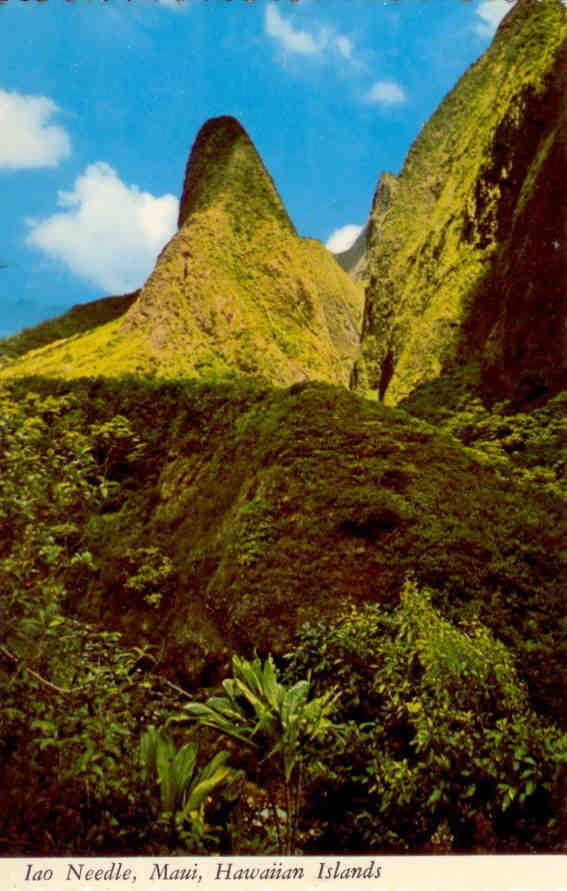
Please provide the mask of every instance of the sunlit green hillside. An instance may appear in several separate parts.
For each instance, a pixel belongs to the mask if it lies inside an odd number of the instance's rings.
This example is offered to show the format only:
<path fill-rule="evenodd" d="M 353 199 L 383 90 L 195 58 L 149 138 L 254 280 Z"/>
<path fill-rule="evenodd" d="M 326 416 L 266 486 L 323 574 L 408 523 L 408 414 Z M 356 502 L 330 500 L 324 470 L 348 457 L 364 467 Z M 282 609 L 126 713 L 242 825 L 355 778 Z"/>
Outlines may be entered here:
<path fill-rule="evenodd" d="M 271 180 L 247 135 L 233 118 L 220 118 L 207 123 L 198 136 L 188 166 L 180 216 L 180 229 L 160 255 L 155 269 L 127 315 L 88 331 L 30 353 L 4 371 L 10 375 L 37 373 L 69 377 L 91 374 L 113 375 L 128 372 L 167 376 L 211 374 L 222 377 L 235 371 L 281 384 L 313 378 L 347 385 L 358 347 L 363 297 L 361 288 L 352 281 L 320 243 L 297 236 Z"/>
<path fill-rule="evenodd" d="M 502 23 L 491 47 L 458 83 L 420 133 L 408 155 L 393 201 L 386 212 L 378 205 L 371 218 L 367 304 L 359 376 L 393 405 L 417 387 L 460 362 L 483 359 L 487 385 L 500 395 L 559 388 L 566 379 L 564 245 L 565 183 L 565 47 L 567 12 L 560 0 L 520 0 Z"/>

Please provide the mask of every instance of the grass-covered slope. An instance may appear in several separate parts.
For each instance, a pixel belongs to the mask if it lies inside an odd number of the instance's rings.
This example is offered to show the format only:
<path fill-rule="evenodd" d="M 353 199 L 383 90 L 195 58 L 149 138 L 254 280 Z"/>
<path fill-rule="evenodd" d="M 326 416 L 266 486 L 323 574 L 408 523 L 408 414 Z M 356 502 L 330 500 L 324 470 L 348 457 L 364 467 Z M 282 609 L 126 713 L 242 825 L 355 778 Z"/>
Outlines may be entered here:
<path fill-rule="evenodd" d="M 25 458 L 4 477 L 34 471 L 36 480 L 42 480 L 37 455 L 44 455 L 53 471 L 46 473 L 46 505 L 69 490 L 64 476 L 74 465 L 67 459 L 59 466 L 53 457 L 66 441 L 76 450 L 86 436 L 103 480 L 92 504 L 81 497 L 76 518 L 70 510 L 53 522 L 50 540 L 64 568 L 71 533 L 74 551 L 89 556 L 73 562 L 64 581 L 71 611 L 163 646 L 160 659 L 181 681 L 202 682 L 226 659 L 226 647 L 284 653 L 302 622 L 333 618 L 348 602 L 376 602 L 393 609 L 408 575 L 437 592 L 437 607 L 453 621 L 479 619 L 513 650 L 521 676 L 527 678 L 535 707 L 558 717 L 562 709 L 561 632 L 556 620 L 565 603 L 561 555 L 567 529 L 564 501 L 527 480 L 517 479 L 512 467 L 479 451 L 469 450 L 420 421 L 325 384 L 305 384 L 280 392 L 242 381 L 220 385 L 97 380 L 62 383 L 43 379 L 11 383 L 4 405 L 31 415 L 17 436 L 29 443 Z M 3 554 L 26 540 L 8 517 Z M 58 412 L 47 397 L 69 398 Z M 26 397 L 31 391 L 41 394 L 37 401 Z"/>
<path fill-rule="evenodd" d="M 521 376 L 539 379 L 536 388 L 555 390 L 564 383 L 565 344 L 562 329 L 565 317 L 565 220 L 565 138 L 560 129 L 565 90 L 564 66 L 561 55 L 567 30 L 567 13 L 560 0 L 519 0 L 501 25 L 489 50 L 470 68 L 427 123 L 411 149 L 397 185 L 397 193 L 386 213 L 376 207 L 370 224 L 369 283 L 364 324 L 363 355 L 358 374 L 390 404 L 399 402 L 419 385 L 460 362 L 481 359 L 496 395 L 513 395 Z M 550 203 L 552 192 L 558 209 L 553 213 Z"/>
<path fill-rule="evenodd" d="M 285 385 L 312 377 L 346 385 L 358 346 L 363 294 L 320 243 L 298 237 L 272 182 L 247 134 L 233 118 L 221 118 L 208 122 L 198 136 L 189 160 L 179 216 L 180 229 L 161 253 L 155 269 L 127 315 L 80 337 L 33 352 L 7 370 L 12 374 L 36 373 L 67 376 L 137 372 L 169 376 L 203 374 L 223 376 L 235 371 Z"/>
<path fill-rule="evenodd" d="M 136 291 L 129 294 L 104 298 L 75 306 L 61 316 L 49 320 L 31 328 L 25 329 L 17 334 L 0 341 L 0 365 L 60 340 L 69 338 L 91 330 L 118 318 L 125 314 L 140 293 Z"/>

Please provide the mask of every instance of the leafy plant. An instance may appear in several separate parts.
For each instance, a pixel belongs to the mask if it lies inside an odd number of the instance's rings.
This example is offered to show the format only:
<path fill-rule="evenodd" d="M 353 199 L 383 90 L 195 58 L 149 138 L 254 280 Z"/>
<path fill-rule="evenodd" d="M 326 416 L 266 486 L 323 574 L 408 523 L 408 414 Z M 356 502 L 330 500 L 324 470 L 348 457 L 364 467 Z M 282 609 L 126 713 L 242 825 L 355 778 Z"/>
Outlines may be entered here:
<path fill-rule="evenodd" d="M 176 749 L 173 740 L 151 726 L 140 738 L 140 757 L 143 779 L 152 785 L 155 798 L 159 799 L 158 812 L 160 819 L 169 824 L 171 843 L 174 847 L 179 837 L 201 849 L 210 835 L 205 818 L 205 811 L 214 794 L 235 786 L 241 775 L 226 764 L 228 754 L 224 752 L 217 753 L 204 767 L 198 768 L 198 746 L 190 742 Z M 190 823 L 190 833 L 184 832 L 185 823 Z"/>
<path fill-rule="evenodd" d="M 232 662 L 233 676 L 223 682 L 224 696 L 211 697 L 206 703 L 191 703 L 185 707 L 194 720 L 235 741 L 253 753 L 258 774 L 268 784 L 272 812 L 280 853 L 293 854 L 296 848 L 298 825 L 301 813 L 304 771 L 314 744 L 323 740 L 333 728 L 330 717 L 337 696 L 332 690 L 318 697 L 310 698 L 310 681 L 302 679 L 289 688 L 279 682 L 277 670 L 270 655 L 263 664 L 259 658 L 249 661 L 234 655 Z M 283 815 L 278 807 L 277 799 L 280 788 L 283 794 Z"/>
<path fill-rule="evenodd" d="M 125 554 L 125 578 L 124 586 L 126 591 L 135 595 L 143 597 L 146 604 L 153 607 L 159 608 L 163 598 L 171 596 L 174 592 L 177 579 L 174 565 L 167 555 L 161 552 L 159 548 L 155 546 L 128 549 Z"/>

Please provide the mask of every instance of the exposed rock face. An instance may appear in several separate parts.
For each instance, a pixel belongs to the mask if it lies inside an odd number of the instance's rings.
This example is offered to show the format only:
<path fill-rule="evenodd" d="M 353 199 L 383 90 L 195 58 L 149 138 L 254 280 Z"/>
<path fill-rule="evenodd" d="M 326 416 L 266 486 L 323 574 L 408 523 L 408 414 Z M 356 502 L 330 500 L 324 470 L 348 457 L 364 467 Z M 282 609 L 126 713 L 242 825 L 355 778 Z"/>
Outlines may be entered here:
<path fill-rule="evenodd" d="M 481 361 L 484 387 L 495 398 L 527 398 L 534 393 L 553 392 L 566 383 L 565 302 L 566 279 L 565 80 L 566 11 L 560 0 L 520 0 L 500 26 L 492 46 L 466 74 L 437 110 L 414 144 L 395 188 L 379 187 L 370 225 L 369 272 L 361 356 L 353 380 L 377 389 L 386 403 L 396 404 L 423 383 L 462 363 Z"/>
<path fill-rule="evenodd" d="M 234 118 L 222 117 L 207 122 L 197 136 L 187 168 L 179 216 L 179 231 L 162 251 L 155 268 L 131 309 L 120 319 L 70 343 L 55 345 L 12 366 L 13 374 L 34 371 L 34 362 L 43 374 L 115 374 L 124 372 L 153 373 L 166 376 L 229 375 L 235 373 L 258 376 L 281 386 L 312 378 L 346 385 L 359 344 L 363 302 L 362 288 L 354 283 L 319 242 L 298 237 L 272 181 L 247 134 Z"/>

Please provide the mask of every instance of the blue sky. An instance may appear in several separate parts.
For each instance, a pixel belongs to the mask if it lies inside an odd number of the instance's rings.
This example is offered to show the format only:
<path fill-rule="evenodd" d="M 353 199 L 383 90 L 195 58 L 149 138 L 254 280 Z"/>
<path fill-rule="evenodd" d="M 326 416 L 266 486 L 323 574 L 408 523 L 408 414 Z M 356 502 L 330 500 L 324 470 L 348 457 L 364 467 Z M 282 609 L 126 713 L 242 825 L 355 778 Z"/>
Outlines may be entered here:
<path fill-rule="evenodd" d="M 413 139 L 455 81 L 489 44 L 497 24 L 510 7 L 508 0 L 255 0 L 130 0 L 5 0 L 0 5 L 0 305 L 0 337 L 55 314 L 73 304 L 139 287 L 150 272 L 157 254 L 173 232 L 186 160 L 196 133 L 207 118 L 221 114 L 235 114 L 249 132 L 274 179 L 299 232 L 342 247 L 366 219 L 378 177 L 383 170 L 399 171 Z"/>

